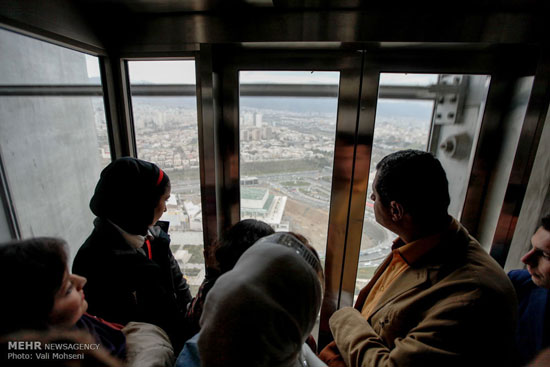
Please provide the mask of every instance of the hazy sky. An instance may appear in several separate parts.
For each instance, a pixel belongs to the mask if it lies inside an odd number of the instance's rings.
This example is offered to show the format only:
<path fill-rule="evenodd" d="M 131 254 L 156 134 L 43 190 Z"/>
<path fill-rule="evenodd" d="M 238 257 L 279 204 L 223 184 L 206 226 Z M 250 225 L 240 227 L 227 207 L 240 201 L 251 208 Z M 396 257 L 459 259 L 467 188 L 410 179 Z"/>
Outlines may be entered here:
<path fill-rule="evenodd" d="M 99 69 L 98 58 L 90 55 L 85 54 L 88 76 L 90 78 L 99 77 L 100 75 Z"/>
<path fill-rule="evenodd" d="M 131 83 L 179 84 L 195 84 L 195 60 L 163 60 L 161 61 L 129 61 L 129 67 L 130 79 Z M 240 71 L 240 83 L 265 83 L 338 84 L 339 72 L 325 71 Z M 413 74 L 383 73 L 380 77 L 380 85 L 408 85 L 417 86 L 433 84 L 437 81 L 437 74 Z M 89 77 L 99 77 L 98 58 L 86 55 L 87 68 Z"/>
<path fill-rule="evenodd" d="M 195 60 L 165 60 L 163 61 L 129 61 L 129 66 L 130 82 L 135 83 L 146 82 L 158 84 L 195 84 Z"/>

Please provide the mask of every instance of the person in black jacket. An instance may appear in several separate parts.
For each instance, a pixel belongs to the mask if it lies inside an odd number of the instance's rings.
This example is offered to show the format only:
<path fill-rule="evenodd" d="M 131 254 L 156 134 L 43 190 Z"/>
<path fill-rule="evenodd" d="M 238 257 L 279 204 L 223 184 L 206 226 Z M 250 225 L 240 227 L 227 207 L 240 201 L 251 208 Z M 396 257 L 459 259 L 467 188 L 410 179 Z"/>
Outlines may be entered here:
<path fill-rule="evenodd" d="M 88 281 L 84 289 L 89 305 L 89 312 L 105 319 L 123 324 L 133 321 L 149 322 L 165 329 L 176 349 L 184 342 L 180 339 L 185 329 L 184 315 L 191 298 L 189 287 L 170 249 L 170 238 L 160 227 L 155 225 L 166 209 L 165 201 L 169 199 L 171 188 L 168 176 L 154 164 L 133 158 L 125 157 L 112 162 L 103 170 L 90 203 L 91 210 L 97 217 L 94 221 L 94 230 L 78 251 L 73 264 L 73 272 L 86 277 Z"/>

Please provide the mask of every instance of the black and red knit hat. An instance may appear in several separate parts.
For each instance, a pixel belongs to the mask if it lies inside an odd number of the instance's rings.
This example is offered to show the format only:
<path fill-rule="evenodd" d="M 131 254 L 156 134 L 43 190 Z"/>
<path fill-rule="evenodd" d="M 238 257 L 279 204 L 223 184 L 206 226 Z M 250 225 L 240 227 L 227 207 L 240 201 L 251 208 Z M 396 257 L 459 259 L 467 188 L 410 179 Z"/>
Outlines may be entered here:
<path fill-rule="evenodd" d="M 144 235 L 154 218 L 154 210 L 169 183 L 169 178 L 159 167 L 152 163 L 129 157 L 125 157 L 117 160 L 108 165 L 102 172 L 93 196 L 90 202 L 90 207 L 93 213 L 99 217 L 109 219 L 128 233 Z"/>

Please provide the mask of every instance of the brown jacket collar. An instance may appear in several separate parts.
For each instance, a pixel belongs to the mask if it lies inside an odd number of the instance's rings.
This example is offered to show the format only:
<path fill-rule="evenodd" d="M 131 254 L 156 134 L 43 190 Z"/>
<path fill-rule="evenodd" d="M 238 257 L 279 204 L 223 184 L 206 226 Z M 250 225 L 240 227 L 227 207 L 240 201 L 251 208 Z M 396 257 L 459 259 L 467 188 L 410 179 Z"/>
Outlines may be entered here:
<path fill-rule="evenodd" d="M 459 264 L 463 263 L 469 241 L 469 235 L 466 229 L 457 221 L 453 219 L 447 230 L 440 234 L 438 243 L 420 257 L 415 259 L 410 263 L 410 267 L 401 274 L 397 282 L 393 282 L 390 286 L 384 293 L 372 313 L 373 315 L 388 302 L 411 289 L 420 286 L 425 283 L 428 286 L 436 282 L 439 277 L 439 271 L 444 267 L 449 267 L 449 269 L 455 269 Z M 356 309 L 361 310 L 369 292 L 391 261 L 392 255 L 390 254 L 378 268 L 370 282 L 362 289 L 355 304 Z"/>

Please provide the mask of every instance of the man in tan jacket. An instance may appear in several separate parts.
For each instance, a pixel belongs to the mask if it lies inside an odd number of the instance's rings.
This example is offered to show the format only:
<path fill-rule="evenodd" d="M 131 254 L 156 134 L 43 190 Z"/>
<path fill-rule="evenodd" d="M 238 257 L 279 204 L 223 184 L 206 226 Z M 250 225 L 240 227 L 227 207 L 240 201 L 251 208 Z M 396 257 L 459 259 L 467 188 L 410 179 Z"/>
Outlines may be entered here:
<path fill-rule="evenodd" d="M 513 287 L 502 269 L 480 246 L 461 224 L 446 213 L 450 201 L 446 176 L 440 163 L 432 154 L 420 151 L 408 150 L 388 155 L 378 164 L 371 197 L 377 222 L 398 235 L 390 254 L 377 270 L 373 278 L 360 293 L 354 308 L 346 307 L 334 313 L 330 320 L 330 327 L 335 340 L 321 352 L 320 357 L 330 366 L 366 367 L 399 366 L 438 367 L 461 366 L 515 366 L 514 336 L 517 314 L 517 304 Z"/>

